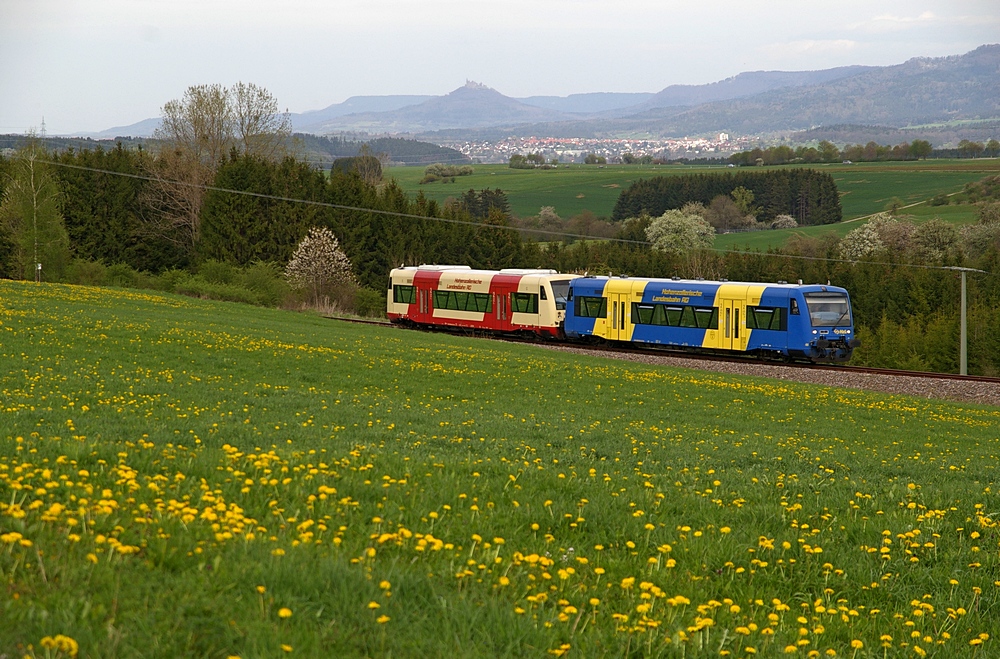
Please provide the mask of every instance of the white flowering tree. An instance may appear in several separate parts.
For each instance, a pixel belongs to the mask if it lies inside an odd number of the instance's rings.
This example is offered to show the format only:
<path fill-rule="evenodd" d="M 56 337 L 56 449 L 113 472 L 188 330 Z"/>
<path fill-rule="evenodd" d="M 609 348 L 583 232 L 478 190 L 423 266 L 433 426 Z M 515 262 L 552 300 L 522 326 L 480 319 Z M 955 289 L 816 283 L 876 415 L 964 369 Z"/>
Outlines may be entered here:
<path fill-rule="evenodd" d="M 776 216 L 770 225 L 770 229 L 779 229 L 798 228 L 798 223 L 791 215 L 785 214 L 781 214 Z"/>
<path fill-rule="evenodd" d="M 702 218 L 693 214 L 686 214 L 680 210 L 668 210 L 661 216 L 653 219 L 646 231 L 646 237 L 652 244 L 654 249 L 670 254 L 679 255 L 698 249 L 710 248 L 714 242 L 715 230 L 711 225 Z"/>
<path fill-rule="evenodd" d="M 839 250 L 842 257 L 853 261 L 865 259 L 883 250 L 885 246 L 880 237 L 876 227 L 870 223 L 866 224 L 849 232 L 840 242 Z"/>
<path fill-rule="evenodd" d="M 312 227 L 298 245 L 285 269 L 285 278 L 292 287 L 308 292 L 311 304 L 318 305 L 323 297 L 339 289 L 353 286 L 355 282 L 349 259 L 339 246 L 339 241 L 329 229 L 321 227 Z"/>

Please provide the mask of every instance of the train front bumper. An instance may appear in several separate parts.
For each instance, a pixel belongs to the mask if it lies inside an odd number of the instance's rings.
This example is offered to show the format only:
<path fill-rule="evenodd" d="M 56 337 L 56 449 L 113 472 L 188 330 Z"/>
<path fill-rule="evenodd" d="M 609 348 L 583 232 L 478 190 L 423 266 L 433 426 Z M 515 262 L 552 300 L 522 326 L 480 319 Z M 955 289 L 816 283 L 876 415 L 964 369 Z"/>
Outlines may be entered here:
<path fill-rule="evenodd" d="M 839 336 L 833 339 L 821 337 L 811 342 L 809 349 L 809 358 L 814 361 L 821 362 L 846 362 L 851 358 L 854 349 L 860 346 L 861 342 L 857 339 L 852 337 Z"/>

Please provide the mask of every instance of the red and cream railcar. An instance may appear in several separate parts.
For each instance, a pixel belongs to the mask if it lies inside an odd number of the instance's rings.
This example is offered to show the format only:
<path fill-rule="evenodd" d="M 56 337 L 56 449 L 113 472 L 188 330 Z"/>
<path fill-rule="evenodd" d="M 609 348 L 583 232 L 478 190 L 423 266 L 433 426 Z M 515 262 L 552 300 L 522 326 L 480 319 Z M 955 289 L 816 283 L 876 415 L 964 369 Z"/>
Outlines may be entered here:
<path fill-rule="evenodd" d="M 393 322 L 466 328 L 500 332 L 529 332 L 545 336 L 561 336 L 569 283 L 576 275 L 560 274 L 553 270 L 530 269 L 474 270 L 466 266 L 423 265 L 392 269 L 387 294 L 387 316 Z"/>

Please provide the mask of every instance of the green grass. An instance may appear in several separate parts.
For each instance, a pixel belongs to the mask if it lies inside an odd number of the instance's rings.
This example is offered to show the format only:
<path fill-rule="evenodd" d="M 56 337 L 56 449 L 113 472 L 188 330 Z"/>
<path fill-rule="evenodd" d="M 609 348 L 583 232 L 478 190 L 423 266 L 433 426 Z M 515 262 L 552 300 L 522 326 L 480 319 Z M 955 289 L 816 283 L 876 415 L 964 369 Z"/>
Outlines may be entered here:
<path fill-rule="evenodd" d="M 42 645 L 58 634 L 71 637 L 84 657 L 461 656 L 720 656 L 782 654 L 787 645 L 852 657 L 916 656 L 915 648 L 940 657 L 991 656 L 1000 630 L 996 503 L 1000 410 L 990 408 L 618 362 L 484 340 L 353 325 L 307 315 L 129 291 L 0 281 L 0 565 L 7 590 L 0 602 L 0 655 L 68 656 Z"/>
<path fill-rule="evenodd" d="M 536 215 L 542 206 L 553 206 L 561 217 L 567 218 L 586 210 L 609 218 L 621 191 L 639 179 L 665 175 L 712 171 L 728 171 L 724 167 L 670 165 L 652 166 L 629 165 L 589 166 L 574 164 L 551 170 L 515 170 L 503 165 L 476 165 L 474 175 L 456 178 L 454 183 L 419 184 L 424 167 L 395 167 L 387 170 L 387 176 L 395 179 L 403 189 L 413 194 L 422 191 L 427 197 L 442 202 L 451 197 L 457 197 L 469 189 L 500 188 L 506 192 L 514 213 L 522 217 Z M 959 192 L 966 183 L 1000 172 L 1000 159 L 979 159 L 821 165 L 810 166 L 831 173 L 842 195 L 841 200 L 845 221 L 882 211 L 896 196 L 907 204 L 924 201 L 940 193 Z"/>
<path fill-rule="evenodd" d="M 666 165 L 654 166 L 629 165 L 587 166 L 580 164 L 572 164 L 549 170 L 526 170 L 512 169 L 504 165 L 475 165 L 475 174 L 456 178 L 454 183 L 418 184 L 423 175 L 424 167 L 393 167 L 387 171 L 387 176 L 396 179 L 402 188 L 414 195 L 420 190 L 429 198 L 443 202 L 450 197 L 456 198 L 470 189 L 499 188 L 506 192 L 513 212 L 520 217 L 537 215 L 542 206 L 553 206 L 561 217 L 568 218 L 588 210 L 599 216 L 609 217 L 621 191 L 639 179 L 675 173 L 685 173 L 724 170 L 721 166 L 706 167 Z"/>

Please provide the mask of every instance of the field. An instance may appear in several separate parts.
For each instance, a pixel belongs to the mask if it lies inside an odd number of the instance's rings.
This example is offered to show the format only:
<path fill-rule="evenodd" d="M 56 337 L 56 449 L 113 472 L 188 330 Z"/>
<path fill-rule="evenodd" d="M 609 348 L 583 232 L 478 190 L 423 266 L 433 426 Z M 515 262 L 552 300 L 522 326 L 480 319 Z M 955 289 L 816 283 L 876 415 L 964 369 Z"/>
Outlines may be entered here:
<path fill-rule="evenodd" d="M 0 656 L 61 657 L 629 656 L 994 657 L 1000 626 L 1000 532 L 997 504 L 1000 410 L 611 361 L 469 338 L 352 325 L 307 315 L 130 291 L 0 281 L 0 549 L 6 592 L 0 603 Z"/>
<path fill-rule="evenodd" d="M 974 222 L 974 209 L 969 206 L 930 207 L 922 203 L 940 193 L 950 194 L 961 191 L 964 185 L 1000 171 L 1000 159 L 978 159 L 974 160 L 936 160 L 904 163 L 896 162 L 820 165 L 812 166 L 831 173 L 840 191 L 845 223 L 838 225 L 752 234 L 733 234 L 716 237 L 716 247 L 725 249 L 746 246 L 763 249 L 783 242 L 796 232 L 806 235 L 819 235 L 830 231 L 842 236 L 858 224 L 849 222 L 883 210 L 895 198 L 902 200 L 904 205 L 921 204 L 905 209 L 921 220 L 938 216 L 957 223 Z M 502 165 L 477 165 L 474 175 L 456 178 L 454 183 L 417 184 L 423 176 L 423 167 L 396 167 L 386 173 L 412 194 L 422 191 L 427 197 L 443 202 L 449 197 L 457 197 L 469 189 L 500 188 L 507 193 L 513 212 L 519 216 L 537 215 L 541 206 L 553 206 L 561 217 L 568 218 L 588 209 L 598 216 L 610 216 L 621 190 L 642 178 L 674 174 L 725 171 L 722 166 L 649 165 L 611 165 L 601 168 L 595 166 L 569 165 L 552 170 L 515 170 Z"/>

